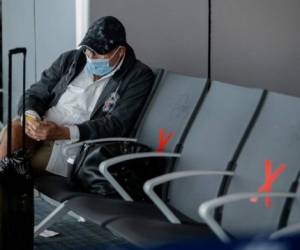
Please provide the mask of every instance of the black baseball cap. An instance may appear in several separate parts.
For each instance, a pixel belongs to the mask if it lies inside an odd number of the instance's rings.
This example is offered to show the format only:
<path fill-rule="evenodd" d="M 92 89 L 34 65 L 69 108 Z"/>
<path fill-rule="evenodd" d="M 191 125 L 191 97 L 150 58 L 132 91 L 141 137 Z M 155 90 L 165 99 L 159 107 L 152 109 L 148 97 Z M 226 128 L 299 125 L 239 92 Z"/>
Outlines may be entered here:
<path fill-rule="evenodd" d="M 124 27 L 122 23 L 116 18 L 112 16 L 105 16 L 95 21 L 89 28 L 82 41 L 78 46 L 85 46 L 91 49 L 100 54 L 104 54 L 108 53 L 117 47 L 122 45 L 126 45 L 126 32 Z"/>

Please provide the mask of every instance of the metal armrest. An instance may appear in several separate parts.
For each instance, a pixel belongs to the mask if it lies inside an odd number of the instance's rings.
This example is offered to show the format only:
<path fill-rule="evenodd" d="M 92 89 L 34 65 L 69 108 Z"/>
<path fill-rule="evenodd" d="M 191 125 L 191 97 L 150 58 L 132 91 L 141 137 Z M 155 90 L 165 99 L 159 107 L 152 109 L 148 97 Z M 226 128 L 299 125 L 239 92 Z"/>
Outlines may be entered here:
<path fill-rule="evenodd" d="M 133 200 L 130 196 L 125 190 L 110 173 L 109 170 L 110 167 L 122 162 L 127 161 L 138 159 L 147 158 L 176 158 L 180 157 L 180 154 L 171 153 L 155 152 L 148 152 L 144 153 L 136 153 L 119 156 L 109 159 L 100 163 L 99 166 L 99 170 L 103 175 L 110 183 L 121 196 L 124 200 L 129 201 L 133 201 Z"/>
<path fill-rule="evenodd" d="M 213 175 L 232 176 L 234 175 L 234 172 L 224 171 L 210 171 L 192 170 L 190 171 L 184 171 L 171 173 L 156 177 L 145 182 L 143 189 L 148 196 L 161 211 L 167 218 L 170 222 L 176 224 L 180 224 L 181 222 L 180 221 L 162 199 L 155 193 L 154 188 L 157 186 L 162 184 L 173 180 L 180 179 L 188 177 L 199 176 Z"/>
<path fill-rule="evenodd" d="M 112 137 L 113 138 L 106 138 L 91 140 L 82 141 L 77 143 L 70 144 L 65 146 L 63 150 L 63 154 L 66 158 L 67 159 L 73 155 L 77 153 L 78 152 L 74 153 L 74 151 L 84 144 L 89 144 L 101 142 L 135 142 L 138 140 L 135 138 L 125 138 L 119 137 L 121 138 L 115 137 L 116 138 Z"/>
<path fill-rule="evenodd" d="M 296 234 L 300 234 L 300 223 L 296 223 L 298 224 L 291 225 L 283 228 L 277 231 L 272 234 L 271 233 L 270 239 L 273 240 L 275 240 L 284 237 Z"/>
<path fill-rule="evenodd" d="M 237 194 L 233 194 L 227 195 L 207 201 L 200 205 L 199 209 L 199 213 L 200 215 L 212 230 L 218 237 L 219 239 L 225 243 L 226 243 L 230 242 L 230 238 L 225 232 L 222 228 L 220 224 L 217 223 L 212 214 L 211 211 L 217 207 L 225 205 L 225 204 L 234 202 L 251 198 L 252 197 L 265 197 L 267 196 L 272 197 L 291 198 L 300 197 L 299 194 L 291 193 L 235 193 Z"/>

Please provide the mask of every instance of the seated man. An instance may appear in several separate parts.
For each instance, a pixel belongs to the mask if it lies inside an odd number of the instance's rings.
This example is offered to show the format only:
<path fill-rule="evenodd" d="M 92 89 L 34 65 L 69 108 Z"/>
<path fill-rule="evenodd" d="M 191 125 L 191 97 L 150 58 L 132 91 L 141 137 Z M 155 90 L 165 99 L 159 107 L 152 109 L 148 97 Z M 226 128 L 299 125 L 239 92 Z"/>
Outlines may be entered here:
<path fill-rule="evenodd" d="M 114 17 L 106 16 L 93 23 L 80 44 L 80 49 L 63 53 L 48 69 L 43 72 L 39 81 L 31 86 L 25 93 L 26 121 L 26 139 L 28 148 L 34 153 L 32 159 L 33 170 L 37 173 L 43 172 L 48 163 L 47 170 L 51 170 L 50 160 L 55 158 L 61 151 L 60 145 L 69 142 L 75 142 L 90 139 L 127 136 L 132 128 L 151 89 L 154 79 L 154 75 L 151 69 L 136 59 L 133 49 L 127 44 L 125 29 L 121 22 Z M 12 150 L 16 150 L 22 146 L 22 126 L 19 118 L 22 114 L 22 101 L 20 101 L 18 108 L 19 117 L 15 118 L 13 122 Z M 0 159 L 6 156 L 7 135 L 3 130 L 0 137 Z M 66 175 L 66 170 L 58 170 L 58 174 Z M 54 159 L 51 165 L 58 164 Z"/>

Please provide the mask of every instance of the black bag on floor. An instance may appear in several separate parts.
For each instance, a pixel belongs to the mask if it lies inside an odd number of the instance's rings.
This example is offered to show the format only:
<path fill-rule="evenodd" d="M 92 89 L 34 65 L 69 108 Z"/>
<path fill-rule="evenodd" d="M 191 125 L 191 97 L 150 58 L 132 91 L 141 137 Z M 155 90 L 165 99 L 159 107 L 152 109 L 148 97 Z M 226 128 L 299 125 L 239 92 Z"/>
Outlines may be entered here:
<path fill-rule="evenodd" d="M 28 250 L 33 249 L 33 236 L 34 224 L 33 201 L 33 184 L 30 173 L 29 161 L 25 155 L 25 140 L 23 140 L 23 148 L 15 152 L 11 152 L 12 125 L 11 127 L 12 115 L 11 103 L 12 99 L 12 55 L 21 53 L 24 57 L 23 66 L 23 95 L 25 91 L 26 49 L 24 48 L 17 48 L 9 51 L 9 71 L 8 94 L 8 117 L 7 136 L 8 140 L 7 151 L 7 157 L 6 157 L 0 161 L 0 250 Z M 23 138 L 25 138 L 25 120 L 24 118 L 23 125 Z M 23 115 L 25 108 L 23 104 Z"/>
<path fill-rule="evenodd" d="M 114 157 L 127 154 L 153 151 L 150 147 L 136 142 L 101 142 L 103 143 L 88 144 L 84 144 L 77 156 L 69 174 L 69 179 L 73 188 L 78 188 L 86 192 L 97 193 L 103 196 L 110 197 L 118 196 L 117 192 L 99 171 L 99 165 L 101 162 Z M 156 176 L 163 174 L 166 170 L 166 162 L 161 158 L 151 158 L 147 159 L 140 159 L 124 162 L 111 167 L 111 172 L 114 177 L 134 200 L 147 200 L 142 188 L 145 181 Z"/>

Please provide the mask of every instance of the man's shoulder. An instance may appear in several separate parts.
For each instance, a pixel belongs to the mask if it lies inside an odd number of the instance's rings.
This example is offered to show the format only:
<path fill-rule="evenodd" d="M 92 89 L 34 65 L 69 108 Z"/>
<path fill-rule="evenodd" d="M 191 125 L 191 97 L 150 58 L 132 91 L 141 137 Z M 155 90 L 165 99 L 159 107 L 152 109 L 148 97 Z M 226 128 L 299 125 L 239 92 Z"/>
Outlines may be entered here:
<path fill-rule="evenodd" d="M 155 80 L 155 75 L 151 68 L 149 66 L 142 62 L 138 60 L 136 60 L 134 64 L 131 68 L 129 72 L 124 76 L 123 80 L 125 81 L 125 85 L 130 87 L 128 88 L 145 89 L 151 88 Z"/>
<path fill-rule="evenodd" d="M 73 50 L 69 50 L 64 52 L 60 54 L 59 58 L 61 61 L 68 62 L 72 62 L 74 59 L 75 58 L 79 55 L 80 51 L 81 50 L 75 49 L 71 49 Z"/>
<path fill-rule="evenodd" d="M 133 67 L 132 72 L 133 70 L 136 74 L 141 75 L 150 75 L 154 76 L 153 70 L 147 65 L 139 60 L 136 60 L 136 61 Z"/>

